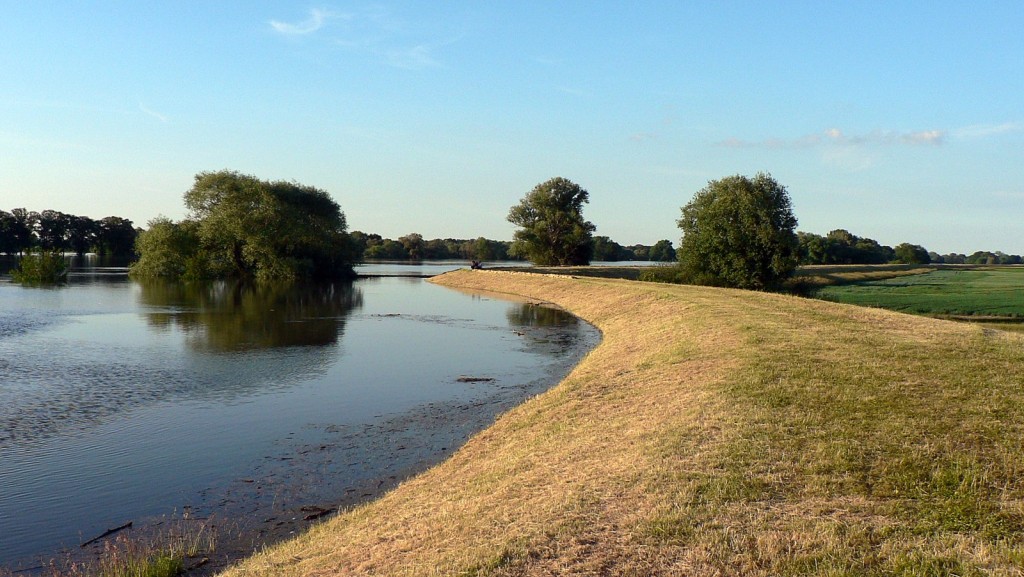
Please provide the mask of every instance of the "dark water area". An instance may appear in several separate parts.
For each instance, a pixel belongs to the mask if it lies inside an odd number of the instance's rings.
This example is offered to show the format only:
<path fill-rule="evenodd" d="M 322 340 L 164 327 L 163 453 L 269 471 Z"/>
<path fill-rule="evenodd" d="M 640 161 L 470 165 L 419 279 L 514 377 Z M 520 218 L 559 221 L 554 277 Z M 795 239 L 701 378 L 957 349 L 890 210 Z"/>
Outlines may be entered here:
<path fill-rule="evenodd" d="M 557 383 L 601 338 L 594 328 L 559 309 L 460 293 L 415 278 L 373 277 L 350 283 L 291 285 L 141 283 L 128 280 L 122 267 L 74 268 L 67 285 L 55 288 L 25 288 L 0 278 L 0 568 L 31 568 L 104 532 L 132 520 L 136 531 L 176 516 L 219 520 L 222 530 L 215 553 L 224 561 L 301 530 L 312 522 L 304 512 L 339 508 L 370 499 L 444 458 L 502 412 Z"/>

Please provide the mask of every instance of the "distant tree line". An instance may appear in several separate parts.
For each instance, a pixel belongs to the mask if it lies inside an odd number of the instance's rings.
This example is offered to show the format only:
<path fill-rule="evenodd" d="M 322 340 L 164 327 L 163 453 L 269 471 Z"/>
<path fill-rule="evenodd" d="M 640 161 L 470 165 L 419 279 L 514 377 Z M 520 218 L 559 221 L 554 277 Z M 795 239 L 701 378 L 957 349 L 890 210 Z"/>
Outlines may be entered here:
<path fill-rule="evenodd" d="M 919 245 L 908 243 L 902 243 L 894 248 L 883 245 L 872 239 L 857 236 L 844 229 L 836 229 L 824 236 L 812 233 L 798 232 L 799 251 L 801 264 L 809 265 L 824 264 L 886 264 L 890 263 L 919 264 L 937 263 L 942 264 L 1022 264 L 1024 261 L 1020 255 L 1010 255 L 1000 252 L 978 251 L 968 256 L 963 254 L 953 253 L 943 255 L 930 251 Z"/>
<path fill-rule="evenodd" d="M 508 253 L 510 243 L 480 237 L 474 240 L 449 238 L 428 240 L 418 233 L 410 233 L 395 240 L 373 233 L 368 233 L 356 230 L 349 234 L 357 255 L 361 255 L 362 260 L 449 260 L 453 259 L 476 260 L 514 260 Z"/>
<path fill-rule="evenodd" d="M 624 261 L 638 261 L 673 262 L 677 260 L 677 254 L 672 242 L 668 240 L 660 240 L 652 246 L 638 244 L 627 246 L 620 245 L 606 236 L 595 236 L 593 240 L 594 250 L 593 256 L 594 260 L 611 262 Z"/>
<path fill-rule="evenodd" d="M 976 251 L 970 255 L 966 255 L 957 253 L 953 253 L 942 255 L 933 252 L 929 253 L 932 263 L 951 264 L 1011 265 L 1018 264 L 1024 264 L 1024 258 L 1020 255 L 1011 255 L 998 251 L 994 252 L 984 251 Z"/>
<path fill-rule="evenodd" d="M 428 240 L 418 233 L 413 233 L 394 239 L 383 237 L 379 234 L 354 231 L 349 234 L 357 254 L 361 254 L 363 260 L 475 260 L 479 261 L 526 260 L 525 256 L 511 253 L 512 242 L 479 237 L 475 239 L 437 238 Z M 675 248 L 670 240 L 662 240 L 651 246 L 639 244 L 623 246 L 606 236 L 597 236 L 592 239 L 594 261 L 648 261 L 671 262 L 676 260 Z"/>
<path fill-rule="evenodd" d="M 135 242 L 138 233 L 131 220 L 111 215 L 98 221 L 88 217 L 69 214 L 54 210 L 45 210 L 41 212 L 29 211 L 24 208 L 15 208 L 9 212 L 0 210 L 0 253 L 11 255 L 22 254 L 34 249 L 50 252 L 73 252 L 80 255 L 91 251 L 103 256 L 129 257 L 133 255 Z"/>

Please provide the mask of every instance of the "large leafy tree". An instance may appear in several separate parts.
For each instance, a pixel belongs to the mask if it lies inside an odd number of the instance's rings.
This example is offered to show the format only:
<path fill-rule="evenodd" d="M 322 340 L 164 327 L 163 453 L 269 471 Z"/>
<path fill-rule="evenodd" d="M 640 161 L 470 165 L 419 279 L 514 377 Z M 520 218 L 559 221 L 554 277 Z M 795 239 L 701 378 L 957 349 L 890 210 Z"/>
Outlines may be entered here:
<path fill-rule="evenodd" d="M 337 204 L 325 191 L 292 182 L 269 182 L 231 171 L 198 173 L 192 188 L 183 195 L 191 218 L 178 224 L 159 221 L 158 234 L 143 233 L 137 244 L 141 260 L 132 271 L 141 276 L 187 276 L 191 277 L 259 279 L 334 278 L 352 275 L 353 251 L 347 234 L 345 217 Z M 183 245 L 183 239 L 194 238 L 194 249 Z"/>
<path fill-rule="evenodd" d="M 582 206 L 590 201 L 588 192 L 568 179 L 557 177 L 539 184 L 516 205 L 510 209 L 507 220 L 521 228 L 515 232 L 510 254 L 526 257 L 535 264 L 544 266 L 589 265 L 593 253 L 592 234 L 596 227 L 582 217 Z"/>
<path fill-rule="evenodd" d="M 776 288 L 794 271 L 798 262 L 798 243 L 795 231 L 797 220 L 792 212 L 790 199 L 786 189 L 766 173 L 759 173 L 753 178 L 737 175 L 709 182 L 682 210 L 682 218 L 677 221 L 684 235 L 678 252 L 683 275 L 692 283 L 760 290 Z"/>

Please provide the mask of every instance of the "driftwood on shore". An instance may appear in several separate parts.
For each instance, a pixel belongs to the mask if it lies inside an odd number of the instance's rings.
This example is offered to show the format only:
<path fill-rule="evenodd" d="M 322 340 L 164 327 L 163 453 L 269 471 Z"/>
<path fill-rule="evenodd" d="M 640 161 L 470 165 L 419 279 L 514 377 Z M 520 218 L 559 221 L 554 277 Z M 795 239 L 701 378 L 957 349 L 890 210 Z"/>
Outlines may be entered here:
<path fill-rule="evenodd" d="M 80 545 L 81 548 L 85 548 L 85 547 L 101 540 L 111 535 L 128 528 L 132 527 L 133 523 L 134 522 L 130 521 L 122 525 L 111 529 L 107 529 L 104 533 L 85 542 Z"/>

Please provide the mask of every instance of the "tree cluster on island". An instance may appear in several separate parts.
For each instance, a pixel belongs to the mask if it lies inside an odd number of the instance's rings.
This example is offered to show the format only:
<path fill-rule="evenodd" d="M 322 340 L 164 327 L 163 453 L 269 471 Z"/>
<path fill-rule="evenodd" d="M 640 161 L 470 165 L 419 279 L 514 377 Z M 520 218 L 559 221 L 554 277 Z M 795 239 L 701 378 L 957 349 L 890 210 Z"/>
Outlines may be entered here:
<path fill-rule="evenodd" d="M 349 279 L 355 275 L 352 266 L 357 256 L 347 230 L 346 219 L 338 204 L 323 190 L 293 182 L 265 181 L 233 171 L 223 171 L 197 173 L 192 187 L 183 196 L 190 215 L 179 223 L 162 216 L 154 219 L 139 237 L 137 244 L 138 260 L 130 268 L 130 275 L 141 278 L 198 279 L 231 278 L 246 280 Z"/>

